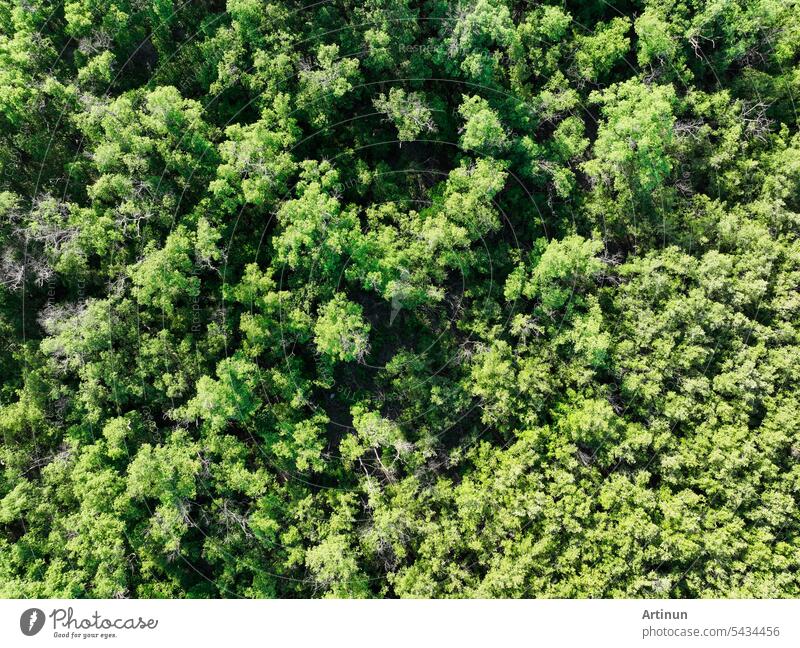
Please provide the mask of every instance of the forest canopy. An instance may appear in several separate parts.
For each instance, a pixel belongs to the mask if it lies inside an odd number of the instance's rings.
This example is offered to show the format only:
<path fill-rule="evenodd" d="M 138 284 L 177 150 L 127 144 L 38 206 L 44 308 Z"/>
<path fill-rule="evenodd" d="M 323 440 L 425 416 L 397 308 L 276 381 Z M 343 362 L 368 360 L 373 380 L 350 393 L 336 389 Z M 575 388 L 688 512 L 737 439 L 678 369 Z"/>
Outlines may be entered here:
<path fill-rule="evenodd" d="M 276 0 L 0 0 L 0 597 L 800 597 L 800 130 L 800 3 L 796 0 L 427 0 Z"/>

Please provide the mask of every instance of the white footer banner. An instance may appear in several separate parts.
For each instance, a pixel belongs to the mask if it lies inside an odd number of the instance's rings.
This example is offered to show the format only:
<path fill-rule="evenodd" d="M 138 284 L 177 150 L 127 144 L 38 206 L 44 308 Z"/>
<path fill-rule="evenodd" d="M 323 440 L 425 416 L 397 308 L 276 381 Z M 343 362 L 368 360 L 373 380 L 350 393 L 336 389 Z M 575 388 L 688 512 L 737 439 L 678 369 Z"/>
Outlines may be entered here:
<path fill-rule="evenodd" d="M 160 645 L 193 646 L 293 646 L 317 648 L 419 646 L 465 647 L 544 646 L 567 645 L 601 647 L 680 645 L 713 646 L 800 646 L 800 601 L 794 600 L 576 600 L 436 600 L 377 600 L 371 601 L 331 600 L 0 600 L 0 643 L 2 647 L 59 645 L 64 646 L 108 645 L 113 647 Z"/>

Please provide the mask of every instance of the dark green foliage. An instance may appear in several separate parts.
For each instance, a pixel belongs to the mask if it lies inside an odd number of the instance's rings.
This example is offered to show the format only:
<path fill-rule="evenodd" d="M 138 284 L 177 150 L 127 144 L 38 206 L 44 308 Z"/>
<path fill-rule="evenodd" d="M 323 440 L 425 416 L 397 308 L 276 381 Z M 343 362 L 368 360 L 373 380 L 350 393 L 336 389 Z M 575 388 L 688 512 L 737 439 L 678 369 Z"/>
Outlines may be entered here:
<path fill-rule="evenodd" d="M 68 0 L 0 0 L 0 596 L 18 597 L 800 597 L 800 134 L 796 109 L 800 85 L 800 4 L 794 0 L 647 0 L 632 3 L 378 0 L 325 2 Z"/>

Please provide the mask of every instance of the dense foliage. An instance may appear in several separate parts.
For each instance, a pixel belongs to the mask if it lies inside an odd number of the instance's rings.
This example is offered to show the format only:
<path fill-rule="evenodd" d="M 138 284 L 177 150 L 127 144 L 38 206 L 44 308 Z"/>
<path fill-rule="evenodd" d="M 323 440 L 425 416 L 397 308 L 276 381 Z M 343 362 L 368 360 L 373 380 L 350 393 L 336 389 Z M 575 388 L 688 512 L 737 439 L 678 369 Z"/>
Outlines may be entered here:
<path fill-rule="evenodd" d="M 8 597 L 800 597 L 800 131 L 800 4 L 795 0 L 542 0 L 326 0 L 309 4 L 292 0 L 0 0 L 0 595 Z"/>

